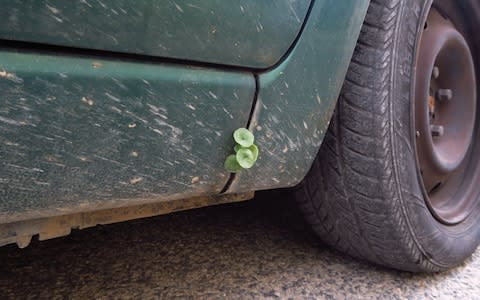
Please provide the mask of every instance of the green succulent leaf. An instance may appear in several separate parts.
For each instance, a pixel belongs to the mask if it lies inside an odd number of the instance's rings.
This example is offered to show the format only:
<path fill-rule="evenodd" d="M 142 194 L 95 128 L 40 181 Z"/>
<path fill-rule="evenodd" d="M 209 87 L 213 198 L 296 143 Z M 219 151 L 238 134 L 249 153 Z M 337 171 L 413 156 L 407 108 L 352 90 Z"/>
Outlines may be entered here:
<path fill-rule="evenodd" d="M 228 156 L 224 164 L 225 167 L 229 172 L 236 173 L 244 169 L 248 169 L 252 167 L 258 158 L 259 153 L 259 149 L 254 143 L 254 136 L 250 131 L 245 128 L 240 128 L 234 131 L 233 137 L 236 142 L 234 148 L 235 154 Z"/>
<path fill-rule="evenodd" d="M 247 169 L 251 168 L 255 162 L 255 158 L 254 153 L 249 149 L 247 148 L 243 148 L 239 150 L 238 151 L 236 155 L 236 160 L 241 167 Z"/>
<path fill-rule="evenodd" d="M 224 163 L 224 166 L 226 170 L 232 173 L 236 173 L 242 170 L 243 169 L 242 167 L 237 160 L 236 155 L 234 155 L 232 154 L 227 157 Z"/>
<path fill-rule="evenodd" d="M 245 128 L 240 128 L 236 130 L 235 131 L 233 135 L 234 139 L 237 143 L 243 147 L 250 147 L 254 142 L 254 136 L 250 131 Z"/>
<path fill-rule="evenodd" d="M 241 145 L 237 144 L 234 146 L 234 150 L 236 154 L 238 151 L 239 150 L 243 148 Z"/>
<path fill-rule="evenodd" d="M 252 150 L 252 152 L 254 156 L 254 160 L 255 162 L 258 158 L 259 152 L 258 147 L 254 144 L 252 145 L 246 149 L 249 149 L 251 152 Z"/>

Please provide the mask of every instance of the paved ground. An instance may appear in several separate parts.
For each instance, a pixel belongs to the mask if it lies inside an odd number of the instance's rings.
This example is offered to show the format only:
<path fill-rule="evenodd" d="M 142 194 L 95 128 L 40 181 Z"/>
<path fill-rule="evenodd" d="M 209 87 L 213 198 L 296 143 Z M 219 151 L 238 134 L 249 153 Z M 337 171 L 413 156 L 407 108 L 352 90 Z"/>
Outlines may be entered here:
<path fill-rule="evenodd" d="M 365 299 L 375 298 L 390 299 L 480 299 L 480 250 L 463 266 L 447 273 L 434 275 L 417 275 L 388 270 L 357 261 L 331 250 L 321 244 L 309 230 L 290 201 L 282 198 L 276 193 L 260 193 L 256 200 L 238 204 L 213 207 L 142 220 L 78 231 L 67 237 L 43 242 L 35 242 L 23 251 L 14 246 L 0 247 L 0 299 L 37 298 L 76 298 L 81 299 L 104 298 L 224 298 Z"/>

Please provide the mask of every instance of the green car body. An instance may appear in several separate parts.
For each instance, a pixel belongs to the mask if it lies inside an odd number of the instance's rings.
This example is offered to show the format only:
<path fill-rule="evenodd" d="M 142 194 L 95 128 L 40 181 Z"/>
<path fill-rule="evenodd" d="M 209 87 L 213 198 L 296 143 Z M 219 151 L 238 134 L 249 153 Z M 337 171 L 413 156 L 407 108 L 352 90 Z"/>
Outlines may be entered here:
<path fill-rule="evenodd" d="M 87 1 L 72 2 L 43 1 L 10 1 L 0 12 L 0 172 L 0 245 L 15 242 L 22 246 L 25 238 L 40 233 L 41 239 L 69 233 L 70 227 L 82 227 L 80 221 L 65 222 L 69 216 L 102 210 L 180 201 L 169 211 L 215 203 L 211 201 L 188 205 L 180 199 L 247 193 L 257 190 L 294 186 L 305 177 L 317 153 L 329 123 L 369 4 L 369 0 L 305 0 L 227 1 L 213 0 L 168 2 L 154 1 Z M 233 151 L 233 130 L 244 126 L 254 133 L 261 154 L 253 168 L 230 175 L 223 167 L 224 160 Z M 62 217 L 65 231 L 44 233 L 35 223 Z M 85 223 L 107 223 L 106 218 Z M 162 213 L 152 210 L 148 215 Z"/>

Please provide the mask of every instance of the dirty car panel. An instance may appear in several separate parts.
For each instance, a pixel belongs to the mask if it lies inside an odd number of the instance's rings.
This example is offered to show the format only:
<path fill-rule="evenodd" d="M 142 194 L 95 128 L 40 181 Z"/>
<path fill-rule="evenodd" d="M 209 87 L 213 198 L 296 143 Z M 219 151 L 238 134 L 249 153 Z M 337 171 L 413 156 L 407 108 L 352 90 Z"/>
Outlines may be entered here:
<path fill-rule="evenodd" d="M 300 182 L 309 170 L 322 142 L 327 129 L 357 41 L 361 26 L 369 4 L 369 0 L 359 0 L 337 1 L 332 0 L 315 2 L 301 37 L 287 60 L 273 70 L 259 75 L 260 90 L 250 128 L 257 138 L 257 143 L 262 150 L 255 167 L 238 174 L 230 187 L 229 192 L 238 192 L 253 189 L 257 190 L 293 186 Z"/>
<path fill-rule="evenodd" d="M 3 3 L 0 12 L 0 39 L 120 52 L 139 54 L 185 60 L 259 68 L 267 68 L 278 62 L 293 43 L 303 23 L 311 1 L 307 0 L 246 0 L 242 1 L 228 0 L 155 1 L 147 0 L 110 0 L 94 1 L 90 0 L 78 1 L 48 0 L 13 0 Z"/>
<path fill-rule="evenodd" d="M 0 52 L 0 178 L 0 219 L 2 223 L 31 218 L 122 206 L 154 201 L 219 193 L 227 180 L 229 175 L 223 168 L 223 162 L 232 142 L 231 131 L 246 124 L 254 95 L 255 85 L 253 75 L 187 67 L 112 60 Z"/>
<path fill-rule="evenodd" d="M 0 12 L 0 146 L 0 244 L 16 242 L 25 247 L 34 233 L 43 239 L 69 234 L 71 228 L 80 228 L 195 207 L 248 199 L 254 190 L 291 186 L 300 181 L 308 170 L 322 140 L 343 81 L 368 4 L 369 0 L 265 1 L 246 0 L 241 4 L 217 0 L 189 2 L 113 1 L 94 1 L 69 2 L 41 1 L 10 1 Z M 253 168 L 234 175 L 228 173 L 223 166 L 224 159 L 232 152 L 234 129 L 246 126 L 255 134 L 261 155 Z M 147 205 L 148 209 L 135 212 L 135 208 Z M 91 219 L 98 210 L 101 218 Z"/>

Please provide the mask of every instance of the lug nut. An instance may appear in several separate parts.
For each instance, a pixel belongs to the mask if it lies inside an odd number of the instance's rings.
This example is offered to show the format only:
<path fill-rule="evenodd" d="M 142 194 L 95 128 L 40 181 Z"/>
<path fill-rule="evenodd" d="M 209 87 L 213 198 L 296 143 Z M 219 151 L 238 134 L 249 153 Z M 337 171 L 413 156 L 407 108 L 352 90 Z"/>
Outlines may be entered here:
<path fill-rule="evenodd" d="M 433 137 L 439 137 L 444 135 L 444 126 L 440 125 L 430 125 L 430 130 Z"/>
<path fill-rule="evenodd" d="M 440 71 L 438 67 L 436 66 L 435 66 L 432 71 L 432 76 L 435 80 L 436 79 L 439 77 L 440 73 Z"/>
<path fill-rule="evenodd" d="M 440 101 L 447 101 L 452 99 L 453 97 L 453 93 L 451 89 L 438 89 L 436 93 L 436 99 Z"/>

